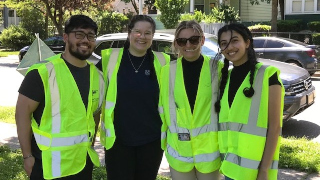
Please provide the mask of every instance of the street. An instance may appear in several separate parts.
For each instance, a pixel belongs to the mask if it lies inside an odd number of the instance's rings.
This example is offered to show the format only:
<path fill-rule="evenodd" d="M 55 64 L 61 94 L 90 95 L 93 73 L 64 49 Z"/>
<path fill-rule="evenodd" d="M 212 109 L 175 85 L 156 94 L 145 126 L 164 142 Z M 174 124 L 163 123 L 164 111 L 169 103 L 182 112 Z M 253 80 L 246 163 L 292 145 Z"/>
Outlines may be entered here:
<path fill-rule="evenodd" d="M 320 114 L 316 114 L 318 112 L 320 113 L 320 98 L 319 94 L 320 90 L 320 74 L 316 74 L 312 78 L 312 82 L 316 89 L 316 95 L 318 95 L 315 100 L 315 103 L 310 107 L 301 113 L 295 116 L 288 121 L 284 122 L 283 126 L 282 135 L 285 137 L 291 136 L 300 137 L 304 136 L 311 140 L 316 141 L 320 143 Z M 23 79 L 23 77 L 20 73 L 16 71 L 18 64 L 18 60 L 17 56 L 8 56 L 10 57 L 0 58 L 0 82 L 1 86 L 0 91 L 0 106 L 15 106 L 17 100 L 18 92 L 17 92 Z"/>

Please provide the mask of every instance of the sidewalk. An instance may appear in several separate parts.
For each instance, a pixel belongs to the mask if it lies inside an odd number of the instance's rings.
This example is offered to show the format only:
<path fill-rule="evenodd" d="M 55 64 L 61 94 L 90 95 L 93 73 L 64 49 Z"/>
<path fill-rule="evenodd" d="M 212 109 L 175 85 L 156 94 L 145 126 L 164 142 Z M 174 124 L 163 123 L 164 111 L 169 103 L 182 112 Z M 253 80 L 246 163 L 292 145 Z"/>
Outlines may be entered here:
<path fill-rule="evenodd" d="M 11 124 L 0 122 L 0 146 L 2 145 L 6 145 L 13 149 L 21 148 L 20 147 L 18 141 L 15 124 Z M 281 180 L 320 180 L 320 174 L 312 174 L 308 175 L 307 173 L 293 170 L 289 169 L 281 169 L 279 170 L 278 179 Z M 158 174 L 162 175 L 163 176 L 170 177 L 170 173 L 169 166 L 166 160 L 165 156 L 164 156 L 160 166 Z M 98 153 L 100 158 L 100 162 L 104 165 L 104 152 L 103 148 L 100 143 L 99 138 L 96 139 L 95 149 Z"/>

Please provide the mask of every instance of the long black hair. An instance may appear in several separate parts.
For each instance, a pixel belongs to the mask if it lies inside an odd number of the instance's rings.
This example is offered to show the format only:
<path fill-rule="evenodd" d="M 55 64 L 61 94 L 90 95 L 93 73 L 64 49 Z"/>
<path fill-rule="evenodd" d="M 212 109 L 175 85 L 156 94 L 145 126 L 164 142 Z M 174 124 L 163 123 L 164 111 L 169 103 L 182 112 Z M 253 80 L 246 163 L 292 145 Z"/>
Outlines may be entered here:
<path fill-rule="evenodd" d="M 250 80 L 249 78 L 250 83 L 250 87 L 243 88 L 243 92 L 245 96 L 250 98 L 254 95 L 254 91 L 253 86 L 254 76 L 256 69 L 257 60 L 254 49 L 253 48 L 253 40 L 252 35 L 249 29 L 243 25 L 234 23 L 234 24 L 225 25 L 225 26 L 221 28 L 218 32 L 218 43 L 220 46 L 221 38 L 221 34 L 224 32 L 230 31 L 231 33 L 231 39 L 233 31 L 238 33 L 241 35 L 245 42 L 250 39 L 250 43 L 247 52 L 250 69 Z M 220 108 L 221 108 L 220 102 L 224 92 L 228 78 L 228 76 L 229 60 L 225 58 L 224 61 L 224 66 L 222 69 L 222 75 L 220 85 L 220 91 L 218 99 L 216 103 L 215 104 L 215 108 L 216 112 L 220 112 Z M 230 38 L 229 43 L 232 42 Z M 230 45 L 228 44 L 226 48 Z"/>
<path fill-rule="evenodd" d="M 132 30 L 137 22 L 145 21 L 150 23 L 152 27 L 152 33 L 154 34 L 156 29 L 156 25 L 154 20 L 149 16 L 145 15 L 137 15 L 133 16 L 128 25 L 128 37 L 124 44 L 124 50 L 128 50 L 130 46 L 130 42 L 129 37 Z M 151 61 L 152 65 L 151 74 L 150 78 L 151 77 L 155 74 L 154 65 L 154 55 L 152 51 L 152 45 L 151 47 L 147 49 L 147 59 Z"/>

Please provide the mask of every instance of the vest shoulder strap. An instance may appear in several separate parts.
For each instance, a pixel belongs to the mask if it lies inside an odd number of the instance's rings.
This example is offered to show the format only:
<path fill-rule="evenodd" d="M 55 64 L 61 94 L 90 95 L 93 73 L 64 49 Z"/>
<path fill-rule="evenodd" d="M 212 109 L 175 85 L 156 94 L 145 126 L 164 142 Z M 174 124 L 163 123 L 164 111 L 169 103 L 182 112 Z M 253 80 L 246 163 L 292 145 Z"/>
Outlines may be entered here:
<path fill-rule="evenodd" d="M 108 76 L 104 77 L 107 79 L 105 80 L 110 80 L 113 73 L 115 67 L 118 60 L 118 58 L 119 54 L 122 49 L 123 48 L 111 48 L 113 49 L 109 49 L 110 53 L 107 52 L 106 55 L 103 56 L 103 63 L 103 67 L 107 67 L 104 70 L 103 74 Z"/>
<path fill-rule="evenodd" d="M 161 52 L 154 52 L 153 50 L 154 56 L 155 54 L 157 58 L 158 58 L 161 65 L 162 66 L 164 66 L 166 64 L 166 60 L 165 55 Z"/>

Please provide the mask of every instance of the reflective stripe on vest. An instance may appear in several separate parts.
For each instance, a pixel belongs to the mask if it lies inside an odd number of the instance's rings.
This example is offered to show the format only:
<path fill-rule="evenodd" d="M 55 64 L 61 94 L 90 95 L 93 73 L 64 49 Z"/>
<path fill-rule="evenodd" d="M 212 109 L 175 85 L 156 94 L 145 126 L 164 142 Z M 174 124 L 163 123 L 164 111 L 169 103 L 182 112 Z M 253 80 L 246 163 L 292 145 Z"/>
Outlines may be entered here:
<path fill-rule="evenodd" d="M 56 80 L 56 72 L 55 72 L 53 63 L 47 63 L 46 66 L 47 70 L 48 68 L 49 79 L 48 81 L 50 89 L 51 94 L 51 98 L 52 116 L 52 133 L 60 133 L 61 122 L 60 105 L 60 100 L 59 89 L 58 84 Z"/>
<path fill-rule="evenodd" d="M 253 169 L 258 169 L 260 164 L 260 161 L 251 160 L 246 158 L 244 158 L 232 153 L 228 153 L 225 157 L 224 161 L 225 160 L 231 162 L 238 165 L 242 167 Z M 276 160 L 273 160 L 270 169 L 278 169 L 278 163 L 280 163 Z"/>
<path fill-rule="evenodd" d="M 111 137 L 111 130 L 110 129 L 106 129 L 105 126 L 105 124 L 102 120 L 101 123 L 101 130 L 105 132 L 106 137 Z"/>
<path fill-rule="evenodd" d="M 170 126 L 168 126 L 170 133 L 190 133 L 191 137 L 195 137 L 202 134 L 210 132 L 218 132 L 218 119 L 213 115 L 210 116 L 210 124 L 202 125 L 204 126 L 191 129 L 184 128 L 177 125 L 177 117 L 176 110 L 178 107 L 175 101 L 174 92 L 176 77 L 177 61 L 173 61 L 170 65 L 169 84 L 169 102 L 170 122 Z M 216 159 L 220 157 L 220 153 L 218 150 L 214 152 L 210 153 L 202 154 L 195 155 L 194 157 L 185 157 L 180 155 L 178 151 L 173 148 L 167 142 L 167 150 L 168 154 L 174 158 L 183 162 L 191 163 L 212 162 L 216 160 Z M 216 69 L 217 65 L 217 61 L 210 60 L 209 62 L 211 75 L 212 74 L 211 83 L 214 84 L 214 83 L 218 84 L 218 80 L 219 76 L 218 76 Z M 218 92 L 217 86 L 212 85 L 212 92 Z M 162 140 L 166 138 L 166 133 L 162 131 L 161 138 Z M 212 96 L 212 108 L 214 107 L 215 100 Z M 213 110 L 215 109 L 211 109 L 211 113 L 216 111 Z M 213 72 L 216 72 L 216 73 L 211 73 Z M 206 63 L 206 61 L 203 62 Z"/>
<path fill-rule="evenodd" d="M 191 163 L 195 162 L 196 163 L 207 162 L 211 162 L 215 160 L 219 157 L 220 157 L 220 153 L 218 152 L 216 152 L 204 154 L 195 155 L 193 159 L 193 157 L 188 157 L 182 156 L 174 149 L 168 144 L 167 143 L 167 148 L 168 154 L 176 159 L 177 159 L 184 162 Z"/>
<path fill-rule="evenodd" d="M 262 80 L 260 81 L 256 80 L 254 83 L 255 91 L 255 96 L 252 97 L 252 100 L 251 104 L 249 117 L 248 122 L 247 124 L 244 124 L 232 122 L 219 123 L 219 127 L 220 131 L 225 131 L 229 130 L 234 131 L 246 133 L 259 136 L 266 137 L 267 129 L 267 128 L 258 127 L 257 124 L 260 106 L 260 102 L 262 89 Z M 265 71 L 268 66 L 266 65 L 262 65 L 259 69 L 255 78 L 256 79 L 263 79 L 264 73 Z"/>
<path fill-rule="evenodd" d="M 218 122 L 217 118 L 214 118 L 214 116 L 211 116 L 211 123 L 198 128 L 190 129 L 180 127 L 176 124 L 177 120 L 176 110 L 177 106 L 174 99 L 174 91 L 176 72 L 177 65 L 177 61 L 175 61 L 170 64 L 169 91 L 170 95 L 169 96 L 173 98 L 169 98 L 170 121 L 170 126 L 168 127 L 171 133 L 188 133 L 192 132 L 192 136 L 197 136 L 201 134 L 214 131 L 218 131 L 218 127 L 217 126 Z M 211 60 L 210 61 L 210 68 L 213 73 L 213 69 L 215 69 L 217 65 L 217 61 Z M 216 74 L 212 73 L 212 77 L 212 81 L 218 83 L 218 74 Z M 215 92 L 214 87 L 216 86 L 212 86 L 212 92 Z M 215 103 L 214 99 L 212 102 Z"/>
<path fill-rule="evenodd" d="M 68 137 L 59 137 L 51 138 L 51 139 L 47 137 L 39 135 L 39 134 L 34 133 L 35 138 L 38 144 L 40 144 L 46 146 L 54 147 L 65 146 L 70 146 L 85 142 L 90 142 L 90 140 L 88 134 L 84 134 L 76 136 Z"/>
<path fill-rule="evenodd" d="M 60 105 L 60 100 L 58 84 L 56 78 L 56 74 L 53 63 L 47 63 L 46 66 L 49 75 L 49 79 L 48 81 L 51 94 L 51 104 L 52 110 L 51 108 L 52 114 L 52 134 L 56 134 L 60 133 L 61 122 Z M 61 137 L 49 138 L 41 135 L 34 132 L 34 135 L 37 143 L 42 145 L 54 147 L 65 146 L 70 146 L 78 144 L 84 142 L 89 142 L 88 134 L 78 135 L 80 136 L 66 137 Z M 51 163 L 52 171 L 52 176 L 55 177 L 60 177 L 61 175 L 61 152 L 59 151 L 51 151 L 52 159 L 52 165 Z"/>
<path fill-rule="evenodd" d="M 266 137 L 267 133 L 267 128 L 258 127 L 257 124 L 260 106 L 260 102 L 262 89 L 262 85 L 263 81 L 262 80 L 258 81 L 258 79 L 263 79 L 265 70 L 269 66 L 265 65 L 262 65 L 259 69 L 255 78 L 257 80 L 254 82 L 255 92 L 255 96 L 252 97 L 252 100 L 249 115 L 248 123 L 244 124 L 232 122 L 219 123 L 219 127 L 220 131 L 229 131 L 227 130 L 241 132 L 253 135 L 262 137 Z M 260 164 L 260 161 L 251 160 L 247 158 L 241 157 L 235 154 L 229 153 L 227 153 L 224 159 L 225 160 L 238 165 L 242 167 L 253 169 L 258 169 Z M 273 160 L 271 167 L 271 169 L 277 169 L 278 165 L 278 161 L 277 160 Z"/>
<path fill-rule="evenodd" d="M 107 69 L 108 77 L 107 75 L 108 80 L 110 80 L 113 73 L 118 59 L 119 53 L 122 48 L 112 48 L 112 51 L 110 55 L 108 64 Z M 162 67 L 163 66 L 166 64 L 166 60 L 164 54 L 160 52 L 152 52 L 155 54 L 158 59 Z M 106 109 L 108 109 L 116 104 L 112 102 L 106 102 Z M 158 107 L 159 114 L 163 114 L 163 107 L 161 106 Z"/>
<path fill-rule="evenodd" d="M 154 56 L 155 54 L 158 59 L 161 65 L 162 68 L 166 63 L 166 60 L 164 55 L 162 54 L 164 53 L 158 52 L 154 52 L 153 50 Z"/>

